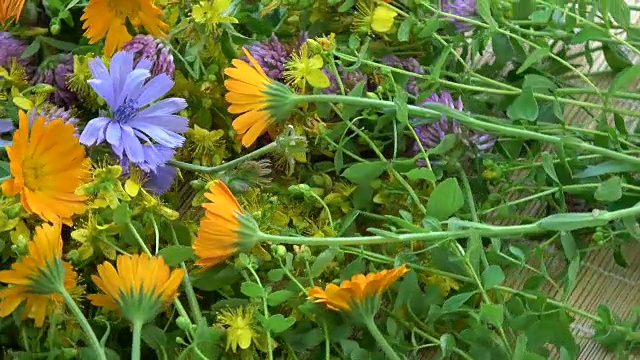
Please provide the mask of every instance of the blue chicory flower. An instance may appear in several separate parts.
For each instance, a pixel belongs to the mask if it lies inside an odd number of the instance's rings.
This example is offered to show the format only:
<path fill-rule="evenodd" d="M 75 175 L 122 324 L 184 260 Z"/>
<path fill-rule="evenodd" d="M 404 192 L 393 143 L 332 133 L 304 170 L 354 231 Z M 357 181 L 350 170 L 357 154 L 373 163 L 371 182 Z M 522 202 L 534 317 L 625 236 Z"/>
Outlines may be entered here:
<path fill-rule="evenodd" d="M 93 78 L 88 81 L 89 85 L 105 100 L 110 109 L 110 117 L 101 116 L 88 122 L 80 137 L 80 142 L 86 145 L 100 144 L 106 140 L 111 146 L 116 155 L 122 160 L 126 158 L 146 172 L 155 172 L 158 167 L 164 165 L 174 154 L 174 149 L 183 145 L 185 138 L 179 134 L 188 131 L 188 118 L 174 114 L 188 106 L 184 99 L 173 97 L 157 101 L 173 87 L 174 81 L 164 73 L 152 77 L 151 73 L 152 63 L 145 59 L 140 60 L 134 69 L 134 53 L 120 51 L 112 56 L 109 70 L 98 56 L 90 61 L 89 65 Z"/>
<path fill-rule="evenodd" d="M 10 119 L 0 119 L 0 134 L 11 133 L 15 130 L 15 127 L 12 120 Z M 0 139 L 0 147 L 2 147 L 7 146 L 12 144 L 12 140 L 8 140 Z"/>

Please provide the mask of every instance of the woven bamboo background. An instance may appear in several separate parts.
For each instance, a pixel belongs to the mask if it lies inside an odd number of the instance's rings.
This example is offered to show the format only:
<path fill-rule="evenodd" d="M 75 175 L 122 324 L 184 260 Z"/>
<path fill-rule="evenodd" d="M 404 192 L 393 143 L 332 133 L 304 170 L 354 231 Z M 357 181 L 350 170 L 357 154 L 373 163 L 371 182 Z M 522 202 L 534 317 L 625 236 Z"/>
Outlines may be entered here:
<path fill-rule="evenodd" d="M 599 304 L 606 304 L 612 311 L 623 319 L 628 317 L 640 297 L 640 244 L 634 243 L 623 246 L 629 265 L 626 269 L 617 265 L 610 250 L 601 250 L 590 252 L 582 261 L 575 286 L 568 299 L 568 303 L 575 307 L 594 314 Z M 594 332 L 591 321 L 577 316 L 572 328 L 580 347 L 579 360 L 601 360 L 616 359 L 615 355 L 608 352 L 602 346 L 589 339 Z M 565 121 L 573 125 L 588 128 L 594 128 L 593 117 L 577 106 L 566 106 L 564 115 Z M 567 265 L 563 252 L 554 247 L 546 247 L 545 265 L 551 276 L 565 270 Z M 594 56 L 594 65 L 590 68 L 585 62 L 580 70 L 587 72 L 595 72 L 609 69 L 602 53 L 598 52 Z M 518 270 L 508 274 L 508 285 L 515 288 L 520 288 L 527 277 L 525 272 Z M 556 287 L 546 283 L 542 288 L 548 296 L 560 300 L 562 296 L 562 282 Z M 545 215 L 545 207 L 540 203 L 533 203 L 524 211 L 525 215 L 540 217 Z M 640 101 L 617 100 L 615 106 L 632 110 L 640 110 Z M 589 79 L 602 89 L 607 87 L 614 76 L 600 76 Z M 625 122 L 630 131 L 636 127 L 638 119 L 627 116 Z M 595 103 L 602 102 L 595 96 L 581 96 L 578 100 Z M 640 24 L 640 12 L 632 12 L 632 24 Z M 627 53 L 634 64 L 640 64 L 640 55 Z M 640 81 L 635 84 L 635 91 L 640 90 Z M 640 354 L 628 357 L 632 359 L 640 359 Z M 640 0 L 627 1 L 638 5 Z M 576 86 L 586 86 L 577 82 Z M 560 358 L 555 353 L 552 358 Z M 529 246 L 538 245 L 529 243 Z"/>

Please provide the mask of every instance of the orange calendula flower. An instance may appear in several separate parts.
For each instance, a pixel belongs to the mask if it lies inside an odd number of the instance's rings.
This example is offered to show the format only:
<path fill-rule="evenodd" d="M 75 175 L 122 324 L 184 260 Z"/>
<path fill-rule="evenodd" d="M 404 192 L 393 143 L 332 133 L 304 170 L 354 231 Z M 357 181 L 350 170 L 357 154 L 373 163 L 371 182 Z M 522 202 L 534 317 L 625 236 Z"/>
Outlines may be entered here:
<path fill-rule="evenodd" d="M 224 73 L 231 78 L 225 81 L 224 84 L 228 92 L 224 98 L 231 104 L 228 108 L 228 111 L 233 114 L 242 114 L 233 121 L 234 130 L 242 137 L 242 142 L 243 146 L 248 147 L 252 145 L 260 135 L 264 134 L 273 123 L 273 119 L 267 107 L 269 104 L 269 97 L 265 92 L 273 81 L 265 73 L 259 64 L 246 49 L 242 48 L 245 54 L 253 66 L 243 60 L 237 59 L 232 60 L 233 67 L 225 68 Z"/>
<path fill-rule="evenodd" d="M 168 25 L 160 20 L 162 12 L 159 8 L 155 6 L 153 0 L 90 0 L 81 18 L 84 22 L 83 27 L 86 30 L 84 35 L 88 38 L 90 44 L 95 43 L 106 37 L 104 52 L 105 56 L 111 56 L 115 51 L 119 49 L 128 41 L 132 39 L 132 35 L 127 31 L 126 24 L 127 17 L 137 29 L 141 24 L 151 35 L 158 36 L 167 36 L 162 30 L 168 28 Z"/>
<path fill-rule="evenodd" d="M 194 253 L 199 257 L 195 264 L 202 266 L 206 269 L 224 261 L 235 253 L 239 249 L 240 239 L 240 235 L 238 231 L 241 225 L 239 221 L 239 217 L 242 213 L 242 209 L 235 197 L 228 188 L 224 182 L 217 180 L 204 195 L 211 202 L 206 202 L 201 205 L 205 208 L 205 214 L 200 223 L 200 229 L 197 237 L 193 244 Z"/>
<path fill-rule="evenodd" d="M 116 260 L 116 270 L 110 262 L 105 262 L 97 267 L 98 276 L 92 274 L 92 280 L 104 294 L 95 294 L 86 296 L 95 305 L 106 309 L 119 311 L 123 317 L 132 323 L 146 323 L 154 319 L 159 312 L 177 296 L 177 290 L 185 274 L 184 270 L 180 269 L 171 270 L 161 257 L 157 257 L 144 254 L 136 254 L 134 255 L 119 255 Z"/>
<path fill-rule="evenodd" d="M 0 26 L 7 22 L 7 20 L 11 20 L 17 22 L 19 18 L 26 0 L 0 0 Z"/>
<path fill-rule="evenodd" d="M 77 188 L 87 182 L 90 176 L 90 160 L 86 157 L 85 150 L 74 135 L 74 127 L 70 124 L 65 124 L 63 119 L 58 119 L 48 122 L 45 117 L 39 117 L 30 125 L 27 115 L 21 111 L 19 115 L 19 129 L 14 132 L 12 145 L 6 147 L 7 153 L 10 160 L 10 170 L 13 178 L 7 180 L 2 183 L 2 190 L 8 197 L 20 194 L 23 207 L 29 212 L 36 214 L 44 220 L 55 223 L 61 221 L 67 224 L 71 224 L 71 216 L 85 212 L 86 207 L 85 197 L 74 194 Z"/>
<path fill-rule="evenodd" d="M 35 321 L 35 325 L 39 327 L 43 326 L 45 315 L 65 301 L 60 292 L 70 290 L 76 287 L 77 275 L 69 263 L 62 261 L 62 247 L 61 228 L 60 224 L 44 224 L 36 229 L 34 239 L 28 243 L 29 254 L 13 264 L 10 270 L 0 271 L 0 282 L 14 285 L 0 290 L 0 316 L 4 317 L 12 313 L 21 303 L 25 302 L 25 308 L 22 314 L 22 318 L 33 317 Z"/>
<path fill-rule="evenodd" d="M 344 310 L 351 311 L 354 305 L 362 305 L 368 298 L 378 296 L 402 275 L 409 271 L 405 264 L 390 270 L 386 270 L 376 273 L 370 273 L 366 275 L 360 274 L 355 275 L 349 280 L 345 280 L 338 286 L 334 284 L 328 284 L 325 289 L 316 286 L 308 291 L 309 299 L 314 299 L 314 302 L 321 303 L 325 303 L 328 308 L 333 310 L 340 311 Z"/>

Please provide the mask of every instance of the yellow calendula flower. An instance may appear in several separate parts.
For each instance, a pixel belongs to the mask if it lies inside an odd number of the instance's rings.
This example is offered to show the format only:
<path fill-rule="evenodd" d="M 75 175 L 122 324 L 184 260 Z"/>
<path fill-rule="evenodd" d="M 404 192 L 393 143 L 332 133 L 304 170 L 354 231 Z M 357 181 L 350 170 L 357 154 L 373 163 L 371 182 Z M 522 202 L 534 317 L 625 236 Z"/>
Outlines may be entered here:
<path fill-rule="evenodd" d="M 300 89 L 304 89 L 307 83 L 314 87 L 322 88 L 326 88 L 330 86 L 330 80 L 322 70 L 324 63 L 321 55 L 318 54 L 312 55 L 305 43 L 300 49 L 299 53 L 293 53 L 290 60 L 285 64 L 285 69 L 284 76 L 288 84 Z"/>
<path fill-rule="evenodd" d="M 6 196 L 20 195 L 22 205 L 29 212 L 37 215 L 44 220 L 54 223 L 62 221 L 67 224 L 71 224 L 71 217 L 75 214 L 81 214 L 86 210 L 85 197 L 75 194 L 76 189 L 87 182 L 90 175 L 90 161 L 86 156 L 85 149 L 74 135 L 75 129 L 73 125 L 64 123 L 63 119 L 48 121 L 43 117 L 38 117 L 31 125 L 26 113 L 19 111 L 19 129 L 14 132 L 12 145 L 6 147 L 10 161 L 11 179 L 5 180 L 2 184 L 2 190 Z"/>
<path fill-rule="evenodd" d="M 228 15 L 231 9 L 230 8 L 233 2 L 232 0 L 211 0 L 209 1 L 201 1 L 192 7 L 192 18 L 198 23 L 205 24 L 209 31 L 215 31 L 218 24 L 227 23 L 238 23 L 237 19 Z"/>
<path fill-rule="evenodd" d="M 154 319 L 177 295 L 178 288 L 184 276 L 184 269 L 171 270 L 161 257 L 157 257 L 144 254 L 137 254 L 133 255 L 119 255 L 116 260 L 116 268 L 109 261 L 97 266 L 98 275 L 92 275 L 92 280 L 103 293 L 88 295 L 87 297 L 93 305 L 102 307 L 108 310 L 117 310 L 126 319 L 134 324 L 144 324 Z"/>
<path fill-rule="evenodd" d="M 393 269 L 365 275 L 361 274 L 356 274 L 349 280 L 343 281 L 340 285 L 330 284 L 324 289 L 317 286 L 308 290 L 309 299 L 313 299 L 317 303 L 324 303 L 329 309 L 339 311 L 350 311 L 355 307 L 362 307 L 370 298 L 377 297 L 402 275 L 409 271 L 405 264 Z"/>
<path fill-rule="evenodd" d="M 162 10 L 155 6 L 153 0 L 90 0 L 81 18 L 84 22 L 83 29 L 87 29 L 84 34 L 89 40 L 89 44 L 93 44 L 106 37 L 104 52 L 105 56 L 111 56 L 115 51 L 119 49 L 128 41 L 132 39 L 132 35 L 127 31 L 126 24 L 127 18 L 136 27 L 143 26 L 151 35 L 165 37 L 164 30 L 168 28 L 168 25 L 160 20 L 162 14 Z"/>
<path fill-rule="evenodd" d="M 21 14 L 23 7 L 25 3 L 25 0 L 2 0 L 0 3 L 0 27 L 3 27 L 4 23 L 6 23 L 8 19 L 10 22 L 17 22 Z"/>
<path fill-rule="evenodd" d="M 71 290 L 76 287 L 77 275 L 69 263 L 62 261 L 62 247 L 61 228 L 60 224 L 44 224 L 36 229 L 34 239 L 28 243 L 28 255 L 13 264 L 10 270 L 0 271 L 0 282 L 12 285 L 0 290 L 0 317 L 7 316 L 16 310 L 20 304 L 24 303 L 25 307 L 22 313 L 22 318 L 34 317 L 36 327 L 41 327 L 44 323 L 45 316 L 64 302 L 62 292 Z"/>

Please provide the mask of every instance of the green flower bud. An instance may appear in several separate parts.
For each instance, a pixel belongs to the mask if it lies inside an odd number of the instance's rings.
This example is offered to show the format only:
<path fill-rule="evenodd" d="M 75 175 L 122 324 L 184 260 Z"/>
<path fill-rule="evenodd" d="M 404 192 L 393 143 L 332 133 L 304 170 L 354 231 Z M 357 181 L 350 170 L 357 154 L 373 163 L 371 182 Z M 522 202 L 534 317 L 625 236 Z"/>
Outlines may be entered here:
<path fill-rule="evenodd" d="M 189 320 L 183 316 L 179 316 L 176 320 L 176 323 L 178 327 L 182 330 L 186 331 L 190 330 L 191 324 Z"/>

